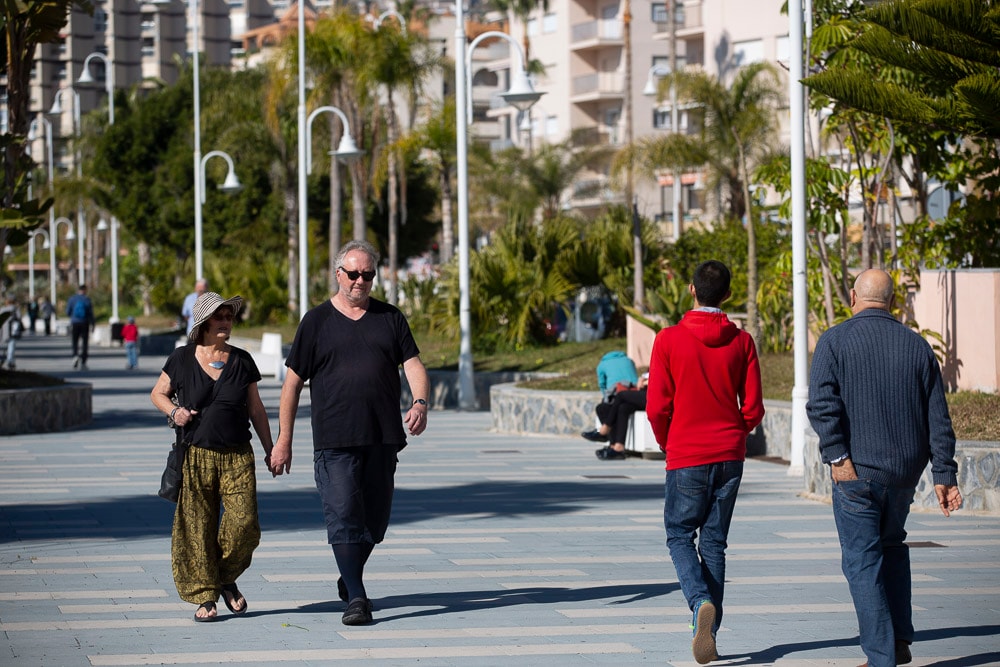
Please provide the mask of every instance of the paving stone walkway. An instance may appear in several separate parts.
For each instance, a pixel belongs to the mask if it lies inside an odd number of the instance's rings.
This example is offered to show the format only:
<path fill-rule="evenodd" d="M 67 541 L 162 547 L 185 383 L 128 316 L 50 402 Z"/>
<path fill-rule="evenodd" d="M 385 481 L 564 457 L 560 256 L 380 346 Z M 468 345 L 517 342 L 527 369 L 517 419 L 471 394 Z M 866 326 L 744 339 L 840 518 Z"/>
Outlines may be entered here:
<path fill-rule="evenodd" d="M 0 627 L 4 640 L 0 665 L 56 666 L 168 664 L 478 666 L 691 665 L 689 617 L 665 548 L 662 522 L 663 462 L 640 460 L 598 462 L 592 444 L 578 438 L 508 435 L 491 432 L 488 413 L 431 412 L 428 431 L 401 453 L 393 518 L 387 539 L 372 556 L 365 582 L 376 606 L 375 623 L 365 627 L 343 627 L 335 583 L 337 576 L 312 478 L 307 394 L 300 412 L 292 474 L 274 480 L 257 457 L 263 541 L 240 585 L 249 601 L 249 614 L 235 618 L 221 605 L 219 623 L 194 624 L 194 607 L 178 599 L 171 578 L 168 546 L 173 506 L 154 495 L 172 434 L 147 399 L 164 358 L 142 358 L 139 371 L 126 371 L 122 349 L 94 349 L 88 372 L 72 371 L 68 338 L 25 337 L 19 347 L 18 366 L 94 384 L 94 422 L 75 432 L 0 437 Z M 839 566 L 839 550 L 830 506 L 797 497 L 802 482 L 774 463 L 749 461 L 731 534 L 725 619 L 718 637 L 720 660 L 712 664 L 853 667 L 864 661 L 848 590 Z M 1000 518 L 958 513 L 950 519 L 932 513 L 914 513 L 908 524 L 913 566 L 916 637 L 913 666 L 1000 665 Z M 266 377 L 260 389 L 276 430 L 279 385 Z"/>

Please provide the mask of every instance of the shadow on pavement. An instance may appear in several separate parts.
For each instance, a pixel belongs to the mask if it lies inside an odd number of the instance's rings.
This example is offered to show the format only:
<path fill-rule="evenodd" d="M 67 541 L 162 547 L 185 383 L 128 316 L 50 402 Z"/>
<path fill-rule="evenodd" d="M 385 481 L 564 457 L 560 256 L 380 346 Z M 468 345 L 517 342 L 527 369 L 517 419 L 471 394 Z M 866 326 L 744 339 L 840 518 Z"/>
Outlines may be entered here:
<path fill-rule="evenodd" d="M 736 661 L 729 664 L 736 665 L 771 664 L 794 653 L 830 648 L 858 646 L 859 636 L 848 638 L 813 641 L 779 645 L 749 654 L 721 656 L 721 658 Z M 919 643 L 958 637 L 989 636 L 1000 634 L 1000 625 L 987 625 L 985 626 L 969 626 L 915 631 L 913 649 L 915 657 L 919 654 Z M 981 665 L 996 665 L 1000 659 L 1000 652 L 991 652 L 930 663 L 927 667 L 973 667 Z"/>
<path fill-rule="evenodd" d="M 631 500 L 646 498 L 658 503 L 662 498 L 662 484 L 618 484 L 609 481 L 551 482 L 540 480 L 536 482 L 482 482 L 450 487 L 412 490 L 397 487 L 391 527 L 458 514 L 473 514 L 476 518 L 462 519 L 470 523 L 495 518 L 511 518 L 535 516 L 553 516 L 576 511 L 594 502 L 613 504 L 626 491 Z M 169 535 L 175 506 L 153 494 L 159 481 L 150 479 L 150 495 L 69 501 L 62 505 L 44 504 L 10 504 L 0 507 L 0 543 L 23 540 L 130 538 Z M 325 525 L 317 492 L 311 488 L 259 492 L 259 508 L 262 531 L 322 530 Z M 169 432 L 165 429 L 165 446 Z M 259 478 L 262 487 L 267 481 Z"/>
<path fill-rule="evenodd" d="M 493 609 L 518 605 L 576 603 L 626 596 L 631 596 L 627 603 L 655 598 L 680 590 L 677 583 L 664 583 L 655 585 L 641 584 L 628 584 L 577 588 L 533 587 L 493 590 L 442 592 L 400 596 L 390 596 L 374 599 L 376 612 L 389 612 L 396 607 L 432 607 L 411 612 L 392 615 L 379 615 L 375 620 L 375 624 L 399 620 Z M 338 600 L 301 606 L 297 608 L 259 612 L 259 615 L 298 613 L 341 613 L 345 604 Z M 611 603 L 620 604 L 627 601 Z"/>

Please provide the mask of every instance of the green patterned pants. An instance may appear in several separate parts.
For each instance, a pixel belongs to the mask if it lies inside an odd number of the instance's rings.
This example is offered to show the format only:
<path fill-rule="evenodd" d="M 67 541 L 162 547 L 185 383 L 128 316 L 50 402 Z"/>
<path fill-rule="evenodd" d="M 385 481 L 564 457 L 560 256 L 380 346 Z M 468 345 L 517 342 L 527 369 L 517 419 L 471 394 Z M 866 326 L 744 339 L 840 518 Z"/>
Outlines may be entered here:
<path fill-rule="evenodd" d="M 175 513 L 172 534 L 172 573 L 179 596 L 184 600 L 196 604 L 218 600 L 223 584 L 234 583 L 250 566 L 253 552 L 259 543 L 261 533 L 258 518 L 254 455 L 250 442 L 225 452 L 215 451 L 193 446 L 188 448 L 183 467 L 183 484 Z"/>

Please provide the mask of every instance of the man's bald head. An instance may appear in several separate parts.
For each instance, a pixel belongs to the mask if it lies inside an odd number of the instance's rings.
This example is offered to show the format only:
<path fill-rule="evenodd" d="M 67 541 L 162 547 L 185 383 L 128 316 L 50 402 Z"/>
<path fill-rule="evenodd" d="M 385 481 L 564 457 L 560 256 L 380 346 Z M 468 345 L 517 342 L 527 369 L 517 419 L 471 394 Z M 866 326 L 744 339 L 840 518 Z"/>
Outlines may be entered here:
<path fill-rule="evenodd" d="M 852 313 L 857 313 L 868 308 L 876 308 L 889 311 L 893 303 L 895 293 L 892 277 L 885 271 L 878 269 L 870 269 L 863 272 L 857 277 L 851 295 L 851 301 Z"/>

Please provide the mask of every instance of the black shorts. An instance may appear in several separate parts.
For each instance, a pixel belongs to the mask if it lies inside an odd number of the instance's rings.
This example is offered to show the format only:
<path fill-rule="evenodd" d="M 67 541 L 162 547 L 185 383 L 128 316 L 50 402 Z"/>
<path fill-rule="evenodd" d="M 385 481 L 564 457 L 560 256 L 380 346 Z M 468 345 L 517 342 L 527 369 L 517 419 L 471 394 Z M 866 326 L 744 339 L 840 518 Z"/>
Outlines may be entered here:
<path fill-rule="evenodd" d="M 383 540 L 389 523 L 394 487 L 394 478 L 397 462 L 397 447 L 392 445 L 317 450 L 314 454 L 314 470 L 316 485 L 322 501 L 328 536 L 328 544 L 368 543 L 377 544 Z"/>

